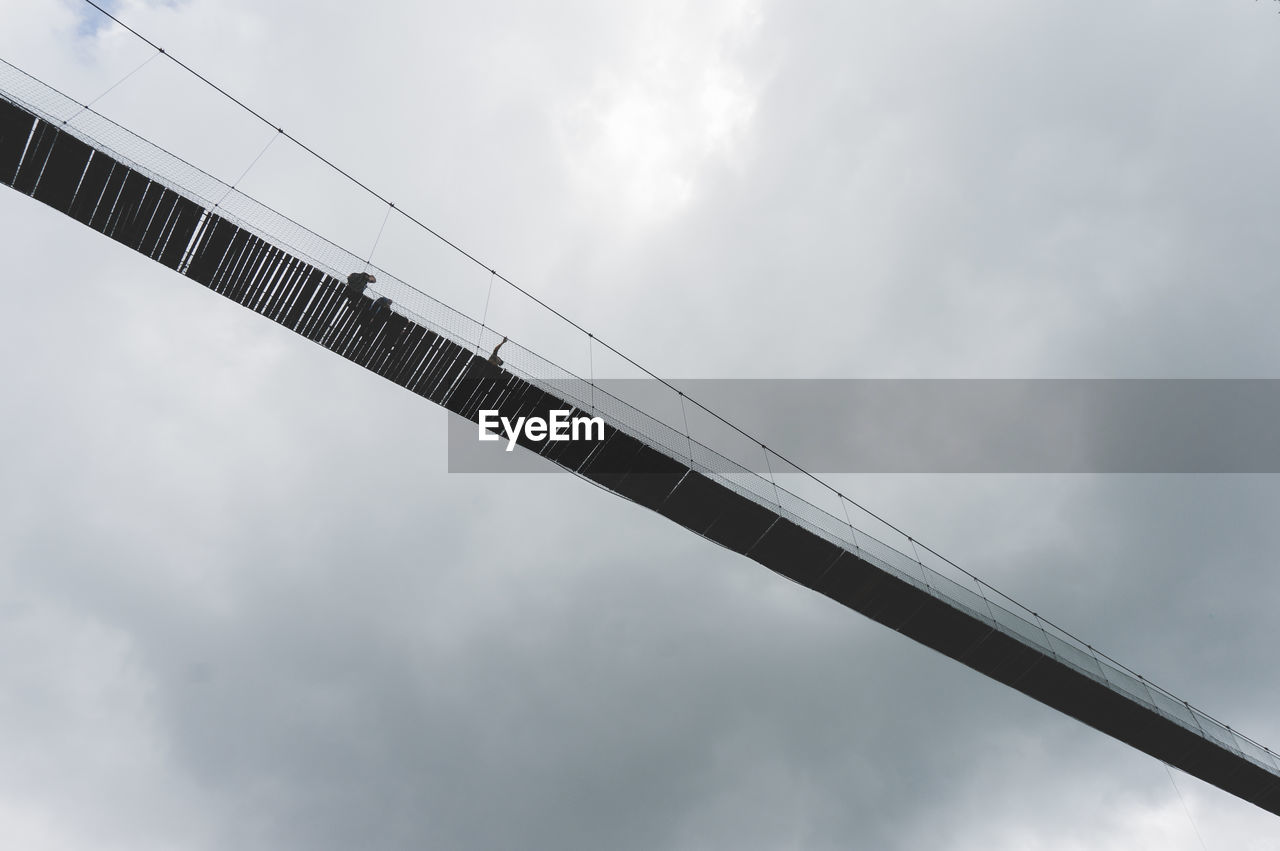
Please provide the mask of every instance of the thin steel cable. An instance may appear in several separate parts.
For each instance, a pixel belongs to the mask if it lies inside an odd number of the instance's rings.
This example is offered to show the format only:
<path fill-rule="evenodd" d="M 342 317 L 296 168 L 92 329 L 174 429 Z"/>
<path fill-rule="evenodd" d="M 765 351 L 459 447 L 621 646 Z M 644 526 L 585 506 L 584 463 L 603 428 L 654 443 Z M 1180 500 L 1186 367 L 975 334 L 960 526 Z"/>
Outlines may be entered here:
<path fill-rule="evenodd" d="M 483 313 L 482 316 L 481 326 L 482 328 L 486 327 L 487 317 L 493 290 L 494 276 L 491 269 L 490 280 Z"/>
<path fill-rule="evenodd" d="M 594 335 L 587 331 L 589 360 L 589 374 L 590 402 L 593 413 L 595 411 L 594 398 L 595 387 L 594 370 L 594 362 L 593 353 Z"/>
<path fill-rule="evenodd" d="M 493 290 L 494 280 L 494 274 L 491 269 L 488 290 L 479 330 L 478 329 L 477 349 L 481 349 L 483 334 L 487 327 L 487 315 L 490 305 Z"/>
<path fill-rule="evenodd" d="M 769 454 L 770 450 L 762 442 L 761 446 L 769 476 L 769 480 L 773 486 L 775 501 L 778 506 L 780 512 L 781 510 L 781 500 L 777 484 L 769 460 Z"/>
<path fill-rule="evenodd" d="M 230 184 L 219 200 L 214 205 L 214 209 L 218 208 L 235 189 L 238 184 L 243 180 L 271 146 L 281 133 L 277 132 L 277 134 L 271 136 L 266 144 L 253 159 L 234 182 Z"/>
<path fill-rule="evenodd" d="M 927 587 L 932 588 L 928 578 L 928 570 L 924 565 L 919 555 L 919 551 L 913 538 L 908 536 L 907 540 L 911 544 L 915 558 L 916 563 L 920 566 L 922 579 Z M 1046 642 L 1047 643 L 1047 635 Z"/>
<path fill-rule="evenodd" d="M 680 402 L 686 437 L 689 445 L 689 453 L 691 468 L 694 463 L 694 456 L 693 443 L 691 435 L 691 430 L 689 426 L 686 407 L 684 401 L 684 393 L 681 391 L 677 391 Z"/>
<path fill-rule="evenodd" d="M 365 262 L 364 271 L 367 272 L 373 256 L 379 243 L 390 215 L 395 206 L 393 203 L 388 203 L 387 209 L 368 256 Z"/>
<path fill-rule="evenodd" d="M 841 495 L 839 502 L 842 508 L 846 522 L 850 530 L 854 545 L 856 551 L 859 547 L 857 536 L 857 532 L 856 527 L 852 524 L 848 509 L 847 501 Z"/>
<path fill-rule="evenodd" d="M 1198 841 L 1201 847 L 1207 851 L 1207 846 L 1202 836 L 1199 831 L 1191 812 L 1176 782 L 1172 771 L 1169 765 L 1162 760 L 1161 762 L 1164 767 L 1176 794 L 1185 812 Z"/>
<path fill-rule="evenodd" d="M 78 111 L 62 121 L 63 126 L 73 120 L 83 111 L 90 108 L 112 91 L 139 72 L 158 56 L 165 52 L 157 47 L 155 52 L 132 70 L 91 100 L 82 105 Z"/>

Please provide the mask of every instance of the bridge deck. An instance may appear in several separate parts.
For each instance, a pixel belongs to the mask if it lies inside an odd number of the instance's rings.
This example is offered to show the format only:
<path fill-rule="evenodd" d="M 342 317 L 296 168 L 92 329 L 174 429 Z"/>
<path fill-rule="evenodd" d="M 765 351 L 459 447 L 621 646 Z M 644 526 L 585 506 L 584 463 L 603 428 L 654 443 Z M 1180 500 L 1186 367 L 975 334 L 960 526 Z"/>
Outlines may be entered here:
<path fill-rule="evenodd" d="M 1130 745 L 1274 813 L 1280 814 L 1280 766 L 1274 754 L 1076 643 L 981 596 L 948 589 L 940 577 L 910 576 L 894 563 L 893 551 L 875 552 L 844 541 L 634 432 L 607 414 L 606 439 L 600 445 L 521 441 L 528 449 L 765 566 Z M 363 304 L 349 297 L 334 274 L 251 228 L 211 209 L 195 191 L 129 164 L 81 131 L 63 127 L 17 97 L 0 99 L 0 181 L 397 384 L 475 422 L 482 407 L 513 417 L 579 407 L 549 383 L 492 366 L 459 338 L 417 316 L 398 312 L 372 330 L 362 316 Z"/>

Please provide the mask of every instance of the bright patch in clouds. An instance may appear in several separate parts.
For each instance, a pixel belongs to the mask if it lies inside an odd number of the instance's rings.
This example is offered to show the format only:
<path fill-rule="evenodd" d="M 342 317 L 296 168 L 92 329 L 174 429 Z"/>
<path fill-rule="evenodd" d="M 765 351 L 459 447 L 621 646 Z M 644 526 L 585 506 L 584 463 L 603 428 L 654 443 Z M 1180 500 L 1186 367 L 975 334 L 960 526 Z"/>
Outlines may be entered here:
<path fill-rule="evenodd" d="M 755 101 L 749 82 L 732 55 L 754 37 L 760 22 L 759 6 L 751 0 L 703 4 L 696 12 L 668 3 L 651 7 L 629 50 L 597 74 L 589 91 L 562 112 L 559 129 L 577 189 L 594 210 L 647 223 L 670 216 L 695 196 L 700 170 L 712 163 L 733 163 L 754 111 Z"/>

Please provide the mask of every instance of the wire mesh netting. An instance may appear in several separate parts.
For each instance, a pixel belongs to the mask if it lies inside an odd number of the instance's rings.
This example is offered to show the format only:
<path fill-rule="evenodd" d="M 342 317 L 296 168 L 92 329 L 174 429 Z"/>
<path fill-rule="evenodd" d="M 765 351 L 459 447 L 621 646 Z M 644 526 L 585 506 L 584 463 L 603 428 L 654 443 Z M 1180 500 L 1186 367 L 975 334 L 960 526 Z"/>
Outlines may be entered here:
<path fill-rule="evenodd" d="M 511 340 L 501 348 L 505 369 L 583 411 L 602 417 L 607 423 L 746 498 L 991 627 L 1034 648 L 1115 691 L 1272 772 L 1280 772 L 1280 760 L 1275 753 L 1217 721 L 1141 677 L 930 550 L 921 551 L 905 534 L 896 547 L 865 531 L 850 517 L 849 506 L 862 510 L 826 484 L 829 510 L 785 488 L 785 476 L 761 475 L 661 419 L 613 395 L 591 379 L 583 378 Z M 342 281 L 352 269 L 375 269 L 378 282 L 369 289 L 392 300 L 394 311 L 474 353 L 486 354 L 503 339 L 496 331 L 447 305 L 389 271 L 374 265 L 184 160 L 151 143 L 7 63 L 0 61 L 0 89 L 15 103 L 224 218 Z M 672 391 L 672 410 L 683 411 L 687 403 L 712 412 L 666 385 Z M 788 463 L 761 446 L 766 462 L 777 457 L 778 471 L 787 472 Z"/>

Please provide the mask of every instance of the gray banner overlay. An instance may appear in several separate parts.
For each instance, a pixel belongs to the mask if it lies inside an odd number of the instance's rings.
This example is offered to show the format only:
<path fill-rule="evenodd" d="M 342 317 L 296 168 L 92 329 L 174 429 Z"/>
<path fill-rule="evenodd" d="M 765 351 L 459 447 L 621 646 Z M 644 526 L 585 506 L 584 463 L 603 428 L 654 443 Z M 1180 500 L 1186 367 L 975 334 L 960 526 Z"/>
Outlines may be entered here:
<path fill-rule="evenodd" d="M 865 379 L 761 380 L 703 379 L 671 382 L 801 467 L 819 473 L 1280 473 L 1280 379 Z M 600 380 L 598 388 L 660 419 L 691 439 L 758 473 L 788 472 L 771 454 L 767 463 L 759 444 L 740 435 L 654 380 Z M 507 439 L 481 443 L 476 424 L 452 416 L 447 449 L 451 472 L 548 472 L 560 469 L 518 446 L 507 453 Z"/>

